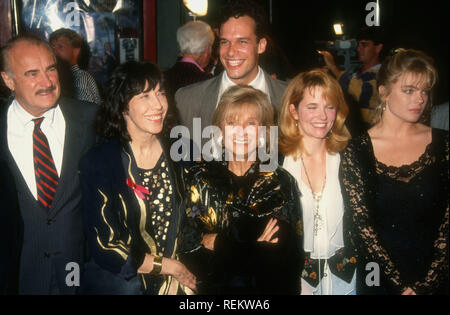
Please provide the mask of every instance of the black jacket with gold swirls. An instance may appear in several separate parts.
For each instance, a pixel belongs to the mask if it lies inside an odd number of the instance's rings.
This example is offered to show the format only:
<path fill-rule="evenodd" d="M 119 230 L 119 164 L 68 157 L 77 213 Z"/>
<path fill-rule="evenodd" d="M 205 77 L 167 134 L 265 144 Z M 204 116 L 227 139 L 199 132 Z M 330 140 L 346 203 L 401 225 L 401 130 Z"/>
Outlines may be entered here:
<path fill-rule="evenodd" d="M 182 238 L 183 250 L 197 254 L 186 258 L 185 263 L 188 268 L 195 273 L 199 281 L 198 288 L 200 294 L 298 294 L 300 290 L 300 275 L 304 262 L 300 195 L 294 178 L 279 166 L 274 172 L 259 172 L 259 163 L 254 163 L 244 176 L 238 177 L 228 170 L 226 162 L 200 163 L 186 171 L 187 194 L 186 205 L 188 220 Z M 278 219 L 279 230 L 276 235 L 279 240 L 276 245 L 265 242 L 257 242 L 258 237 L 262 234 L 270 218 Z M 203 235 L 208 233 L 217 233 L 213 252 L 200 245 Z"/>
<path fill-rule="evenodd" d="M 136 163 L 128 145 L 124 146 L 114 140 L 109 140 L 91 150 L 82 160 L 80 164 L 80 175 L 83 193 L 83 207 L 85 231 L 91 258 L 86 268 L 81 286 L 81 293 L 88 294 L 175 294 L 180 292 L 178 283 L 173 277 L 161 276 L 138 275 L 137 270 L 142 263 L 146 254 L 156 254 L 155 240 L 148 224 L 146 207 L 143 200 L 139 198 L 127 183 L 127 179 L 131 179 L 135 183 L 140 184 Z M 170 157 L 170 145 L 166 138 L 159 137 L 168 166 L 170 180 L 174 193 L 172 198 L 173 208 L 164 256 L 170 258 L 177 258 L 178 240 L 182 223 L 185 219 L 183 167 L 181 163 L 173 162 Z"/>

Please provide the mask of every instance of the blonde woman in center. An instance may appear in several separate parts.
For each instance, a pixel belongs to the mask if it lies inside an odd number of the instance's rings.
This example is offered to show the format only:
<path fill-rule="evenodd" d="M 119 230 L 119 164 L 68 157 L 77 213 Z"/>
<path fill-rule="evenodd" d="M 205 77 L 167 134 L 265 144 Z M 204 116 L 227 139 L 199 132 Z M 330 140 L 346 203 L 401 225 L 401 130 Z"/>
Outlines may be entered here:
<path fill-rule="evenodd" d="M 352 249 L 347 244 L 343 231 L 343 223 L 344 207 L 339 180 L 340 152 L 345 148 L 350 137 L 347 129 L 344 124 L 349 111 L 338 82 L 323 70 L 313 70 L 298 75 L 290 83 L 284 95 L 279 120 L 280 139 L 279 144 L 280 151 L 285 157 L 283 167 L 295 177 L 301 194 L 301 203 L 303 210 L 305 263 L 301 278 L 302 295 L 342 295 L 355 294 L 355 277 L 356 259 Z"/>

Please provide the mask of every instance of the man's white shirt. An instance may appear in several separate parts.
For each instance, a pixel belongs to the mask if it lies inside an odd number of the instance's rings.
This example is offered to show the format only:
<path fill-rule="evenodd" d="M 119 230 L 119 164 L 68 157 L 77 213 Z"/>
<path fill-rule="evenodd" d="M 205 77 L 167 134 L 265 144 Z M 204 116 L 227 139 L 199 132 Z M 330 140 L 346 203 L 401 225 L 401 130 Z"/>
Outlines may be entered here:
<path fill-rule="evenodd" d="M 268 97 L 270 102 L 270 96 L 267 84 L 265 78 L 263 70 L 258 65 L 258 73 L 254 80 L 247 85 L 254 87 L 252 88 L 258 89 L 265 93 Z M 226 90 L 231 87 L 236 85 L 235 83 L 231 81 L 226 72 L 227 71 L 223 71 L 222 78 L 220 86 L 219 93 L 216 105 L 216 109 L 221 97 Z"/>
<path fill-rule="evenodd" d="M 33 116 L 29 113 L 15 100 L 14 100 L 8 110 L 7 117 L 7 135 L 8 147 L 30 191 L 37 201 L 37 192 L 34 166 L 33 155 L 33 137 L 34 123 L 32 120 L 38 118 Z M 65 120 L 59 105 L 57 105 L 49 110 L 41 117 L 45 117 L 41 125 L 41 129 L 47 138 L 58 175 L 60 176 L 62 166 L 65 137 Z"/>

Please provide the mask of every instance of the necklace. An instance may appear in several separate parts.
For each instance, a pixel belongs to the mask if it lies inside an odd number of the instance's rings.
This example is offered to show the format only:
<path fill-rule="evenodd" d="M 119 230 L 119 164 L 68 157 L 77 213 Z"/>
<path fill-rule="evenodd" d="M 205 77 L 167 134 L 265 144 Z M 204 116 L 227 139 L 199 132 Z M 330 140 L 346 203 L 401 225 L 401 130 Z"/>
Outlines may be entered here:
<path fill-rule="evenodd" d="M 323 224 L 323 219 L 319 212 L 320 208 L 320 202 L 325 187 L 326 179 L 326 174 L 323 183 L 323 185 L 320 192 L 315 192 L 313 191 L 313 187 L 304 162 L 302 156 L 300 156 L 301 161 L 307 178 L 308 183 L 311 189 L 312 194 L 314 201 L 314 235 L 317 236 L 318 232 L 321 228 Z"/>

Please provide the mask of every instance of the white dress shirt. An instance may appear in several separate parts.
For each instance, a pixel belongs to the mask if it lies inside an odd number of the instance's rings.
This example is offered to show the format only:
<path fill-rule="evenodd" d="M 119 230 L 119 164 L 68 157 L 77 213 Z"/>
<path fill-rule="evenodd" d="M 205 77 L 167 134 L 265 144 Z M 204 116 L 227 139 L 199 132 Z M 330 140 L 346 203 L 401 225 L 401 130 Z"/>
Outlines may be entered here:
<path fill-rule="evenodd" d="M 7 135 L 8 147 L 30 191 L 37 201 L 37 192 L 33 158 L 33 137 L 34 123 L 32 120 L 38 118 L 33 116 L 29 113 L 15 100 L 14 100 L 8 110 L 7 117 Z M 44 119 L 41 125 L 42 132 L 46 135 L 59 177 L 61 173 L 65 135 L 65 119 L 58 104 L 43 115 Z"/>
<path fill-rule="evenodd" d="M 270 96 L 268 87 L 265 78 L 263 70 L 258 65 L 258 73 L 254 80 L 247 85 L 254 87 L 252 88 L 258 89 L 265 93 L 268 97 L 270 102 Z M 229 88 L 235 85 L 236 85 L 228 76 L 226 72 L 227 71 L 223 71 L 222 78 L 220 86 L 219 93 L 216 105 L 216 109 L 218 104 L 223 93 Z"/>

